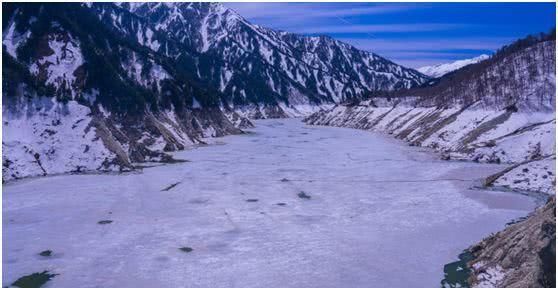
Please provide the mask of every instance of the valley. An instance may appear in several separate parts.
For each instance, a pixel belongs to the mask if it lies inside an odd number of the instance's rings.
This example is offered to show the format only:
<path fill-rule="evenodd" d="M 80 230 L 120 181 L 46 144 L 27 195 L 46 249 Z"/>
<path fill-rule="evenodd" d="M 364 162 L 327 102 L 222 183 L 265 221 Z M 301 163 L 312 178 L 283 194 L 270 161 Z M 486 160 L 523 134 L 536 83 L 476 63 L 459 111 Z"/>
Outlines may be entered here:
<path fill-rule="evenodd" d="M 303 125 L 300 119 L 256 120 L 255 127 L 244 134 L 218 138 L 210 145 L 175 153 L 174 157 L 188 162 L 158 166 L 118 175 L 62 175 L 20 180 L 4 185 L 3 200 L 3 283 L 12 283 L 20 277 L 45 270 L 57 275 L 50 280 L 53 287 L 178 287 L 261 287 L 261 283 L 284 287 L 369 287 L 371 282 L 391 287 L 437 287 L 443 277 L 443 265 L 457 260 L 457 255 L 489 234 L 505 228 L 505 224 L 532 211 L 536 204 L 532 198 L 514 193 L 479 190 L 483 178 L 502 169 L 503 165 L 441 160 L 428 149 L 408 146 L 403 142 L 381 134 L 353 129 Z M 46 257 L 38 254 L 46 249 L 52 252 Z"/>
<path fill-rule="evenodd" d="M 504 10 L 476 9 L 455 15 L 471 18 L 472 26 L 458 28 L 462 23 L 427 23 L 446 14 L 453 4 L 329 3 L 247 3 L 244 7 L 227 3 L 145 2 L 91 2 L 83 3 L 3 3 L 2 78 L 3 287 L 172 287 L 370 287 L 370 282 L 379 287 L 555 287 L 556 96 L 556 23 L 541 18 L 517 31 L 514 25 L 474 24 L 493 17 L 511 17 L 514 24 L 519 5 Z M 548 16 L 554 13 L 555 7 L 523 4 L 529 12 Z M 292 22 L 282 16 L 262 27 L 259 8 L 269 5 L 262 18 L 298 14 Z M 353 25 L 329 10 L 333 8 L 369 24 Z M 327 26 L 301 25 L 312 16 Z M 410 24 L 390 24 L 397 14 Z M 296 23 L 291 32 L 281 30 L 286 21 Z M 488 37 L 503 28 L 510 37 Z M 406 16 L 414 12 L 418 22 Z M 360 33 L 340 33 L 354 29 Z"/>

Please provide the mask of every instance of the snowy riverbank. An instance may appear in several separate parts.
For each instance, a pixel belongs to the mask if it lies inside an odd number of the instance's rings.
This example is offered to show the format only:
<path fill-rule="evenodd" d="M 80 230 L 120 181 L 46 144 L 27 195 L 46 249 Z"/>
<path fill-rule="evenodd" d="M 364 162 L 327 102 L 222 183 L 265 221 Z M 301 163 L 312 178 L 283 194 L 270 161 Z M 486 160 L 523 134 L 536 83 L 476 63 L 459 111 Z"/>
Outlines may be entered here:
<path fill-rule="evenodd" d="M 3 281 L 8 284 L 25 275 L 46 270 L 58 274 L 51 281 L 53 287 L 133 287 L 142 286 L 165 287 L 261 287 L 262 283 L 272 287 L 366 287 L 375 282 L 387 287 L 437 287 L 443 277 L 443 265 L 453 261 L 462 250 L 504 227 L 505 223 L 531 212 L 535 206 L 529 197 L 516 194 L 468 189 L 484 177 L 501 169 L 500 165 L 442 161 L 423 148 L 406 146 L 401 142 L 379 134 L 344 128 L 306 126 L 297 119 L 259 120 L 251 134 L 222 137 L 223 144 L 175 153 L 175 157 L 191 161 L 146 169 L 141 173 L 114 175 L 67 175 L 33 179 L 4 185 L 3 201 L 4 257 Z M 52 250 L 52 255 L 47 257 L 38 255 L 43 250 Z M 180 251 L 180 247 L 191 247 L 191 252 Z"/>
<path fill-rule="evenodd" d="M 556 135 L 555 112 L 521 112 L 489 110 L 478 107 L 480 103 L 466 108 L 452 108 L 418 107 L 394 104 L 377 107 L 370 101 L 364 101 L 357 105 L 337 105 L 331 109 L 318 112 L 306 118 L 305 122 L 309 124 L 354 128 L 384 133 L 405 141 L 412 145 L 431 148 L 441 153 L 443 159 L 448 159 L 492 163 L 504 163 L 516 169 L 500 173 L 491 178 L 488 184 L 495 188 L 539 193 L 552 196 L 555 192 L 555 141 Z"/>

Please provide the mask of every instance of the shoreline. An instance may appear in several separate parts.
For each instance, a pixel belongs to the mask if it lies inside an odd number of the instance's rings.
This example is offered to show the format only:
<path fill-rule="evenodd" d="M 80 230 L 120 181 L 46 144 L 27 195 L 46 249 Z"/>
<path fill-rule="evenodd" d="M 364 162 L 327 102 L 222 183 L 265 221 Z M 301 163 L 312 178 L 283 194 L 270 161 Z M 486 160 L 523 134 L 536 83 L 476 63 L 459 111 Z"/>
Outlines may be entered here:
<path fill-rule="evenodd" d="M 93 198 L 95 201 L 103 200 L 99 204 L 101 207 L 89 207 L 95 210 L 101 209 L 103 211 L 107 210 L 115 213 L 116 216 L 110 219 L 116 222 L 102 228 L 108 228 L 104 230 L 110 231 L 110 227 L 115 225 L 119 226 L 135 219 L 143 213 L 132 208 L 135 206 L 130 206 L 130 211 L 137 211 L 128 214 L 127 217 L 121 218 L 118 209 L 115 208 L 117 206 L 109 205 L 111 208 L 104 208 L 102 206 L 112 203 L 112 197 L 117 197 L 116 199 L 128 199 L 141 202 L 140 207 L 147 205 L 152 207 L 157 214 L 165 214 L 165 211 L 160 211 L 158 207 L 161 205 L 170 205 L 170 204 L 163 204 L 174 199 L 179 199 L 175 197 L 183 197 L 188 195 L 197 197 L 191 203 L 196 203 L 195 205 L 214 205 L 213 203 L 219 203 L 224 201 L 222 205 L 226 204 L 226 210 L 225 210 L 235 224 L 235 226 L 241 227 L 245 225 L 264 224 L 257 221 L 264 221 L 254 216 L 246 217 L 252 213 L 258 211 L 242 210 L 243 201 L 241 200 L 240 207 L 236 207 L 239 204 L 232 200 L 239 199 L 228 199 L 227 197 L 232 197 L 231 193 L 222 193 L 220 187 L 211 188 L 214 183 L 219 182 L 218 179 L 225 179 L 224 183 L 230 183 L 227 185 L 231 191 L 239 190 L 243 193 L 248 192 L 248 199 L 257 199 L 260 198 L 257 204 L 243 204 L 251 207 L 255 205 L 264 205 L 270 201 L 273 203 L 281 200 L 282 203 L 287 203 L 288 208 L 269 208 L 269 211 L 265 211 L 266 219 L 272 222 L 275 217 L 285 217 L 284 221 L 295 221 L 293 224 L 299 223 L 298 221 L 304 220 L 303 223 L 312 224 L 311 221 L 317 221 L 321 218 L 313 214 L 327 207 L 328 214 L 338 215 L 335 219 L 331 216 L 323 218 L 321 221 L 327 221 L 327 227 L 334 230 L 338 228 L 329 225 L 335 225 L 336 222 L 332 220 L 337 219 L 340 215 L 343 218 L 335 221 L 350 221 L 345 223 L 352 223 L 349 227 L 367 227 L 364 225 L 369 222 L 363 221 L 361 214 L 377 213 L 373 211 L 381 207 L 376 206 L 381 203 L 376 203 L 379 200 L 385 199 L 385 197 L 397 197 L 397 206 L 392 208 L 397 208 L 396 211 L 391 211 L 392 209 L 385 210 L 386 215 L 399 215 L 397 211 L 402 209 L 410 209 L 405 215 L 409 213 L 417 213 L 417 209 L 423 209 L 423 212 L 438 214 L 439 212 L 436 209 L 431 207 L 433 205 L 437 207 L 440 205 L 429 202 L 439 196 L 443 197 L 439 201 L 448 201 L 455 197 L 456 200 L 469 198 L 471 202 L 468 203 L 477 203 L 478 201 L 462 194 L 462 190 L 454 186 L 467 186 L 479 181 L 478 177 L 462 177 L 461 181 L 457 182 L 456 178 L 443 175 L 444 173 L 437 173 L 436 170 L 431 170 L 432 173 L 420 173 L 420 170 L 409 170 L 409 171 L 417 171 L 417 173 L 411 173 L 408 176 L 404 173 L 406 165 L 412 165 L 414 167 L 422 167 L 420 163 L 423 162 L 432 167 L 448 167 L 444 164 L 451 163 L 450 168 L 454 170 L 447 173 L 450 174 L 460 174 L 451 167 L 453 165 L 458 166 L 471 170 L 472 167 L 484 166 L 484 167 L 497 168 L 494 166 L 479 163 L 449 162 L 436 158 L 435 153 L 430 150 L 423 149 L 423 147 L 409 147 L 401 142 L 402 145 L 393 145 L 397 139 L 378 134 L 373 136 L 367 136 L 368 132 L 360 130 L 358 133 L 351 132 L 351 130 L 357 131 L 357 129 L 343 128 L 324 129 L 320 132 L 325 134 L 315 134 L 307 129 L 313 130 L 312 126 L 306 126 L 297 119 L 291 122 L 283 120 L 270 120 L 270 121 L 284 122 L 274 126 L 274 123 L 268 123 L 259 127 L 260 131 L 254 135 L 260 135 L 256 138 L 246 138 L 239 135 L 232 135 L 234 141 L 226 141 L 228 144 L 222 145 L 225 148 L 212 149 L 208 151 L 203 151 L 204 149 L 194 149 L 195 152 L 188 157 L 192 162 L 187 164 L 193 165 L 180 165 L 175 169 L 167 165 L 157 165 L 154 170 L 149 169 L 150 172 L 144 177 L 124 177 L 132 175 L 133 173 L 120 173 L 114 176 L 123 175 L 122 181 L 120 179 L 98 178 L 105 179 L 101 182 L 124 182 L 117 185 L 125 185 L 121 187 L 127 187 L 123 192 L 124 195 L 121 195 L 120 191 L 104 191 L 107 189 L 106 183 L 100 186 L 91 187 L 93 195 L 86 190 L 81 191 L 81 184 L 72 188 L 65 188 L 66 186 L 63 182 L 66 179 L 54 181 L 55 186 L 62 187 L 64 191 L 58 191 L 54 195 L 49 195 L 48 190 L 43 191 L 46 198 L 41 200 L 43 207 L 47 207 L 42 209 L 50 209 L 55 203 L 48 199 L 60 197 L 60 201 L 67 201 L 65 196 L 68 193 L 73 196 L 76 201 L 83 201 L 79 198 Z M 361 179 L 349 177 L 350 175 L 345 172 L 345 168 L 340 167 L 347 163 L 353 176 L 362 177 L 357 175 L 366 170 L 361 170 L 364 166 L 373 169 L 378 166 L 372 163 L 383 159 L 382 153 L 388 153 L 390 161 L 385 164 L 386 169 L 392 169 L 396 174 L 382 174 L 382 169 L 369 171 L 378 174 L 372 178 L 365 177 Z M 300 189 L 312 196 L 311 200 L 291 200 L 291 199 L 280 199 L 289 195 L 284 195 L 287 188 L 291 186 L 300 187 L 295 189 Z M 351 193 L 345 195 L 342 193 L 346 189 L 330 188 L 337 192 L 336 194 L 320 194 L 318 191 L 329 188 L 331 185 L 342 185 L 338 187 L 357 187 L 355 192 L 360 192 L 356 199 Z M 216 177 L 208 177 L 206 179 L 200 175 L 208 175 L 201 167 L 211 167 L 217 169 L 217 173 L 223 171 L 228 173 L 233 172 L 227 169 L 223 170 L 223 167 L 228 167 L 231 165 L 242 168 L 238 171 L 240 173 L 229 174 L 212 173 L 211 175 Z M 490 222 L 493 222 L 491 225 L 505 218 L 504 215 L 518 214 L 523 213 L 518 211 L 513 213 L 496 211 L 496 209 L 486 208 L 488 213 L 486 215 L 495 215 L 497 218 Z M 21 203 L 23 205 L 26 201 L 20 202 L 22 200 L 36 197 L 35 193 L 26 193 L 27 195 L 18 195 L 18 193 L 5 194 L 4 196 L 10 195 L 9 201 L 17 201 L 13 203 Z M 394 225 L 401 226 L 395 230 L 411 228 L 406 226 L 412 224 L 411 218 L 417 217 L 408 216 L 409 219 L 399 219 L 399 217 L 394 218 L 397 224 Z M 424 189 L 427 187 L 435 187 L 442 185 L 441 189 L 449 189 L 448 192 L 453 192 L 446 195 L 438 194 L 443 191 L 433 191 L 433 196 L 427 195 L 431 193 Z M 323 157 L 317 157 L 319 155 L 321 148 L 332 153 L 331 157 L 336 156 L 332 159 L 335 162 L 327 161 L 323 162 Z M 343 205 L 355 205 L 354 209 L 346 210 L 338 210 L 336 214 L 328 210 L 334 209 L 334 211 L 339 208 L 336 207 L 337 204 L 331 207 L 332 203 L 342 203 Z M 434 233 L 439 233 L 443 231 L 451 231 L 454 228 L 446 227 L 446 224 L 436 222 Z M 25 215 L 23 210 L 20 212 L 16 206 L 11 213 L 5 215 L 8 218 L 15 217 L 16 220 Z M 277 169 L 276 164 L 285 165 L 280 171 L 287 174 L 269 174 L 268 176 L 261 178 L 259 176 L 261 173 L 271 173 L 274 169 Z M 345 151 L 338 151 L 329 144 L 342 143 L 348 145 L 342 146 L 349 149 L 350 155 L 345 155 Z M 302 172 L 287 172 L 297 167 L 308 170 L 321 169 L 317 173 L 306 174 Z M 46 186 L 45 189 L 52 185 L 44 185 L 36 183 L 26 187 L 18 187 L 17 190 L 21 191 L 26 190 L 30 192 L 33 191 L 30 187 L 37 187 Z M 302 143 L 304 141 L 296 141 L 297 139 L 290 139 L 289 135 L 300 137 L 298 140 L 324 138 L 324 140 L 314 140 L 309 142 L 314 143 L 315 145 Z M 281 158 L 281 155 L 276 155 L 273 158 L 266 158 L 278 150 L 284 150 L 284 153 L 291 155 L 289 158 Z M 295 212 L 298 211 L 296 215 L 293 215 L 294 218 L 291 220 L 291 217 L 283 214 L 284 210 L 277 210 L 277 209 L 296 209 Z M 195 195 L 200 192 L 190 195 L 200 187 L 207 187 L 209 185 L 210 191 L 217 191 L 217 192 L 204 192 L 198 196 Z M 416 191 L 419 192 L 425 192 L 417 195 L 418 198 L 413 201 L 414 195 L 407 193 L 412 191 L 403 191 L 413 189 L 413 187 L 424 187 Z M 379 242 L 381 245 L 388 245 L 385 241 L 390 242 L 390 238 L 398 234 L 389 234 L 393 232 L 390 228 L 387 235 L 388 238 Z M 379 143 L 378 149 L 382 150 L 371 151 L 365 147 L 371 143 Z M 372 194 L 364 194 L 362 189 L 366 189 L 366 187 L 379 187 L 380 190 L 374 190 Z M 382 193 L 380 189 L 396 189 L 398 193 L 392 195 Z M 430 226 L 419 225 L 413 226 L 419 229 L 425 229 L 423 234 L 429 234 Z M 267 147 L 266 153 L 257 153 L 258 151 L 252 150 L 257 147 Z M 461 221 L 459 223 L 463 223 L 463 229 L 474 229 L 469 223 Z M 443 271 L 442 266 L 434 265 L 440 269 L 430 269 L 430 270 L 440 271 L 434 273 L 441 276 Z M 170 184 L 181 182 L 181 184 L 173 186 L 174 188 L 164 191 Z M 330 179 L 326 176 L 334 172 L 338 179 Z M 484 216 L 471 214 L 472 218 L 477 219 L 475 223 Z M 427 235 L 422 236 L 409 231 L 403 233 L 411 233 L 410 235 L 429 238 Z M 214 157 L 228 157 L 214 163 Z M 177 210 L 178 215 L 183 215 L 184 206 Z M 266 200 L 269 193 L 277 193 L 273 198 Z M 309 209 L 313 207 L 320 208 L 317 210 L 298 210 L 304 207 Z M 295 159 L 308 158 L 311 161 L 299 162 Z M 417 203 L 412 205 L 421 205 L 420 207 L 414 208 L 409 206 L 411 203 Z M 443 254 L 435 256 L 436 259 L 445 258 Z M 95 223 L 95 221 L 100 219 L 88 219 L 87 222 Z M 400 167 L 398 163 L 395 162 L 404 161 L 405 165 Z M 442 222 L 447 222 L 452 219 L 450 215 L 445 216 L 449 218 L 445 221 L 442 219 Z M 421 240 L 422 246 L 426 245 L 426 238 Z M 146 182 L 138 187 L 136 181 Z M 439 181 L 440 184 L 428 184 L 428 182 Z M 215 148 L 213 145 L 205 145 L 202 147 Z M 320 167 L 318 163 L 324 163 L 327 167 Z M 216 218 L 220 218 L 214 215 L 204 220 Z M 254 246 L 244 247 L 243 249 L 254 249 Z M 462 207 L 469 211 L 467 213 L 473 213 L 470 208 Z M 54 281 L 61 281 L 64 276 L 57 278 Z M 198 226 L 192 226 L 192 229 L 202 229 Z M 297 177 L 304 179 L 302 182 L 296 180 Z M 409 186 L 406 183 L 420 182 Z M 46 248 L 54 248 L 53 250 L 60 250 L 57 247 L 46 247 Z M 363 142 L 358 140 L 370 140 L 371 142 Z M 372 235 L 385 235 L 379 232 Z M 433 271 L 430 271 L 430 277 L 434 276 Z M 243 179 L 252 179 L 252 181 L 242 181 Z M 137 229 L 146 229 L 150 227 L 141 227 Z M 4 205 L 8 205 L 7 200 L 4 200 Z M 180 155 L 185 155 L 181 153 L 188 153 L 188 152 L 178 152 Z M 71 201 L 62 205 L 75 203 Z M 163 222 L 159 222 L 158 226 L 165 222 L 164 217 Z M 287 181 L 282 181 L 281 178 L 287 178 Z M 286 159 L 290 161 L 282 162 L 282 159 Z M 207 194 L 215 197 L 207 198 Z M 351 217 L 346 219 L 343 217 L 349 215 Z M 118 243 L 110 243 L 110 245 L 118 245 Z M 331 253 L 339 253 L 335 249 Z M 139 171 L 137 174 L 148 173 Z M 450 204 L 457 207 L 458 203 Z M 76 217 L 87 217 L 87 215 L 77 216 Z M 251 172 L 242 169 L 255 170 Z M 472 170 L 473 173 L 478 173 L 475 169 Z M 71 181 L 79 184 L 81 181 Z M 188 207 L 188 205 L 194 205 L 189 203 L 184 203 Z M 70 257 L 71 251 L 66 251 Z M 208 159 L 208 155 L 211 161 L 203 161 Z M 400 175 L 396 171 L 404 172 Z M 75 179 L 70 175 L 68 179 Z M 252 156 L 256 157 L 254 159 L 249 159 Z M 257 223 L 252 223 L 255 218 Z M 100 175 L 106 175 L 106 173 L 100 173 Z M 399 176 L 395 179 L 391 176 Z M 202 211 L 194 213 L 206 213 Z M 60 271 L 52 271 L 58 274 Z M 325 168 L 332 170 L 321 170 Z M 258 177 L 254 178 L 252 176 L 258 175 Z M 334 182 L 329 183 L 328 179 Z M 187 208 L 188 211 L 194 208 Z M 374 179 L 378 180 L 374 184 Z M 253 188 L 244 187 L 246 185 Z M 101 193 L 100 195 L 95 195 L 96 193 Z M 78 207 L 81 202 L 77 202 Z M 50 216 L 40 216 L 49 218 Z M 322 236 L 327 238 L 327 234 Z M 354 147 L 353 144 L 359 144 Z M 261 169 L 258 163 L 261 163 Z M 458 165 L 462 163 L 467 165 Z M 369 186 L 366 183 L 373 184 Z M 19 185 L 13 185 L 14 188 Z M 268 209 L 263 207 L 259 209 Z M 174 208 L 168 211 L 174 211 Z M 428 216 L 434 219 L 432 215 Z M 65 274 L 69 276 L 74 274 Z M 341 170 L 333 170 L 333 169 L 341 169 Z M 94 181 L 95 177 L 91 177 Z M 263 189 L 265 192 L 259 191 Z M 369 227 L 373 229 L 379 228 Z M 385 279 L 389 283 L 389 279 Z M 356 217 L 355 220 L 350 220 Z M 375 236 L 369 239 L 374 239 Z M 160 175 L 155 177 L 153 175 Z M 17 191 L 10 191 L 10 192 L 17 192 Z M 304 201 L 299 203 L 297 201 Z M 389 205 L 393 204 L 383 203 Z M 323 204 L 330 204 L 325 206 Z M 437 243 L 435 241 L 430 243 Z M 280 257 L 279 255 L 273 257 Z M 235 261 L 242 261 L 237 259 Z M 327 200 L 325 203 L 322 201 Z M 196 251 L 199 250 L 195 247 Z M 281 160 L 279 163 L 277 160 Z M 325 171 L 327 174 L 323 174 Z M 407 181 L 401 181 L 407 179 Z M 262 183 L 266 183 L 264 186 Z M 354 185 L 350 185 L 352 182 Z M 162 191 L 164 194 L 160 194 Z M 296 199 L 296 193 L 294 198 Z M 318 204 L 320 207 L 316 207 Z M 75 214 L 69 213 L 75 216 Z M 302 217 L 308 214 L 308 216 Z"/>

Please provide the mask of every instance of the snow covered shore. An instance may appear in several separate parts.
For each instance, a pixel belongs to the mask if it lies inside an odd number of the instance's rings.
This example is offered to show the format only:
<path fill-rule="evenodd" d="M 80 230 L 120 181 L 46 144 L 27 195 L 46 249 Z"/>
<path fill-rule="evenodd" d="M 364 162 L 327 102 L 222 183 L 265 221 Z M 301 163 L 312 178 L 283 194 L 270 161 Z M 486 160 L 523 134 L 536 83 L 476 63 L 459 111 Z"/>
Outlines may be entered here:
<path fill-rule="evenodd" d="M 501 165 L 439 160 L 423 148 L 405 146 L 399 141 L 374 133 L 344 128 L 305 126 L 295 119 L 259 120 L 252 133 L 219 138 L 226 145 L 215 145 L 174 153 L 175 157 L 191 161 L 145 169 L 141 172 L 118 175 L 65 175 L 24 180 L 4 185 L 3 200 L 4 237 L 3 256 L 3 282 L 10 283 L 23 276 L 46 270 L 57 275 L 48 282 L 54 287 L 261 287 L 263 283 L 271 287 L 369 287 L 370 283 L 380 283 L 386 287 L 437 287 L 443 276 L 442 267 L 455 259 L 462 249 L 503 228 L 506 223 L 533 210 L 535 204 L 524 195 L 468 189 L 488 174 L 497 172 Z M 37 255 L 46 250 L 52 250 L 51 256 Z"/>
<path fill-rule="evenodd" d="M 358 105 L 347 106 L 338 105 L 329 110 L 318 112 L 305 119 L 307 124 L 355 128 L 386 133 L 408 142 L 412 145 L 432 148 L 441 152 L 444 159 L 463 160 L 492 163 L 523 164 L 518 168 L 522 173 L 512 170 L 491 181 L 491 186 L 554 194 L 555 178 L 555 148 L 556 128 L 555 113 L 499 111 L 481 109 L 475 105 L 465 108 L 450 108 L 446 109 L 436 108 L 413 107 L 404 105 L 375 107 L 367 100 Z M 529 169 L 525 164 L 534 168 Z"/>

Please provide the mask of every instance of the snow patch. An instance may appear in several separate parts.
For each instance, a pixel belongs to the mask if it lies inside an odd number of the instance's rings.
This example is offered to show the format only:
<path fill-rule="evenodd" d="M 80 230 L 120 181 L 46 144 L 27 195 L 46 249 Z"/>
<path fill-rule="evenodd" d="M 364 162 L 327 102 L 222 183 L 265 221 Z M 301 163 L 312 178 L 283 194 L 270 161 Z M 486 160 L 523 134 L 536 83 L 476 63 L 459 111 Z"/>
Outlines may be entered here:
<path fill-rule="evenodd" d="M 72 38 L 69 34 L 59 33 L 48 35 L 48 44 L 53 53 L 51 55 L 45 56 L 32 63 L 29 69 L 32 74 L 37 76 L 41 73 L 46 73 L 46 83 L 51 85 L 58 89 L 62 87 L 71 91 L 73 100 L 76 96 L 76 91 L 74 85 L 76 81 L 76 77 L 75 72 L 84 62 L 78 40 Z"/>
<path fill-rule="evenodd" d="M 484 54 L 470 59 L 459 60 L 451 63 L 447 63 L 430 66 L 425 66 L 419 68 L 416 70 L 428 76 L 432 77 L 437 78 L 468 65 L 473 64 L 480 62 L 489 58 L 489 55 Z"/>
<path fill-rule="evenodd" d="M 90 109 L 71 100 L 67 104 L 53 103 L 50 99 L 42 98 L 33 102 L 24 104 L 16 113 L 4 108 L 2 139 L 3 153 L 3 181 L 31 176 L 64 173 L 72 171 L 103 170 L 107 169 L 103 164 L 114 159 L 115 155 L 108 151 L 96 134 L 95 128 L 91 127 Z M 35 107 L 41 107 L 38 112 Z"/>

